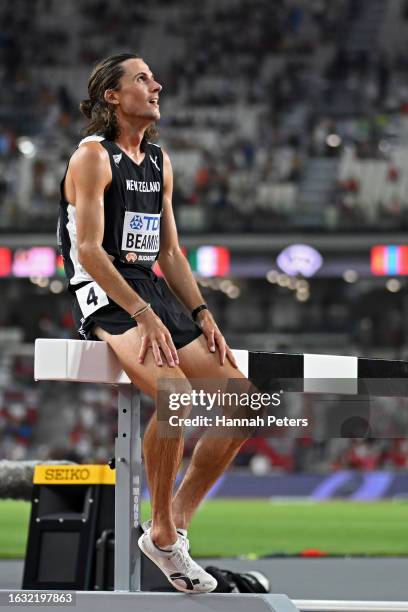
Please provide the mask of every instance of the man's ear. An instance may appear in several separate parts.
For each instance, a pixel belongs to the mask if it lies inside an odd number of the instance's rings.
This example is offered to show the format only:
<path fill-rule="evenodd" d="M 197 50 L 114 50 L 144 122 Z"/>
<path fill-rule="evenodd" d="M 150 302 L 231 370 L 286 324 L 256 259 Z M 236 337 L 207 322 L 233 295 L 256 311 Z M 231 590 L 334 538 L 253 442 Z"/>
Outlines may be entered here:
<path fill-rule="evenodd" d="M 107 89 L 104 93 L 104 99 L 107 103 L 117 105 L 120 103 L 117 99 L 117 92 L 113 89 Z"/>

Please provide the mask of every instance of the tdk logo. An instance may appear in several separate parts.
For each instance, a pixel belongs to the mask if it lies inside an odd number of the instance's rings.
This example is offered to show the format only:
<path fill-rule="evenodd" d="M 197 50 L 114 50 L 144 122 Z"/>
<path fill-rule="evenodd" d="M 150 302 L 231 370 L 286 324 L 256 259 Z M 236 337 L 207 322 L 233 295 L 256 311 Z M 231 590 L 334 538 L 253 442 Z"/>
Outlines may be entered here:
<path fill-rule="evenodd" d="M 130 224 L 131 229 L 136 230 L 140 230 L 143 226 L 143 220 L 141 216 L 137 215 L 136 215 L 131 219 Z"/>

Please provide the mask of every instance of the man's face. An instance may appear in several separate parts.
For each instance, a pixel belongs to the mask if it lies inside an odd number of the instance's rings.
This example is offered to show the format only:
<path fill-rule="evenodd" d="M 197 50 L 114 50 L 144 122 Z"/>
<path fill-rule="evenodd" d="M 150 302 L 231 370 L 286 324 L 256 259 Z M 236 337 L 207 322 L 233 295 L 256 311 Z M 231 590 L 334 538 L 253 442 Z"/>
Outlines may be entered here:
<path fill-rule="evenodd" d="M 120 87 L 117 91 L 109 90 L 109 97 L 113 96 L 109 101 L 116 101 L 116 107 L 121 114 L 130 118 L 139 118 L 146 119 L 147 123 L 152 123 L 160 119 L 159 100 L 159 94 L 163 87 L 157 82 L 146 63 L 141 59 L 132 59 L 125 60 L 122 65 L 125 72 L 120 81 Z"/>

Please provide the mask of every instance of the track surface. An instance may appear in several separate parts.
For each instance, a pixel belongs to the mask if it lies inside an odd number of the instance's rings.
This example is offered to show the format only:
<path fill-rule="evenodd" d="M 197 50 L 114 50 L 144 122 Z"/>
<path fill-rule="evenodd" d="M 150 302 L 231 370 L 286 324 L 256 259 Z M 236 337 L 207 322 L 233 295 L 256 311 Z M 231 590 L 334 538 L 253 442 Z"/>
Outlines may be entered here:
<path fill-rule="evenodd" d="M 273 593 L 284 593 L 293 599 L 323 599 L 399 601 L 408 599 L 408 559 L 386 558 L 369 559 L 361 558 L 351 559 L 266 559 L 255 561 L 228 559 L 199 559 L 202 565 L 213 565 L 234 571 L 244 571 L 250 569 L 258 569 L 270 578 Z M 0 589 L 20 588 L 23 565 L 23 561 L 0 561 Z"/>

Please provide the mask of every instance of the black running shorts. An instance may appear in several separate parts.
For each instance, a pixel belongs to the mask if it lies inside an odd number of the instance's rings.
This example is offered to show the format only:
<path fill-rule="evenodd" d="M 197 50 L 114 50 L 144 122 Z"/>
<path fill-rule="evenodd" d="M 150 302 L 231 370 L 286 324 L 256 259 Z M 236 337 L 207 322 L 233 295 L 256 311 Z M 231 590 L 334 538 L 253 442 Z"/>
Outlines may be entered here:
<path fill-rule="evenodd" d="M 99 326 L 113 335 L 120 334 L 136 326 L 137 322 L 132 319 L 129 314 L 107 296 L 95 282 L 81 284 L 77 290 L 71 286 L 71 290 L 75 295 L 72 308 L 76 329 L 83 338 L 89 340 L 99 340 L 91 333 L 94 327 Z M 180 349 L 194 340 L 202 334 L 201 330 L 183 310 L 183 307 L 161 278 L 156 277 L 152 279 L 126 279 L 129 284 L 145 302 L 150 303 L 152 308 L 170 332 L 176 349 Z"/>

